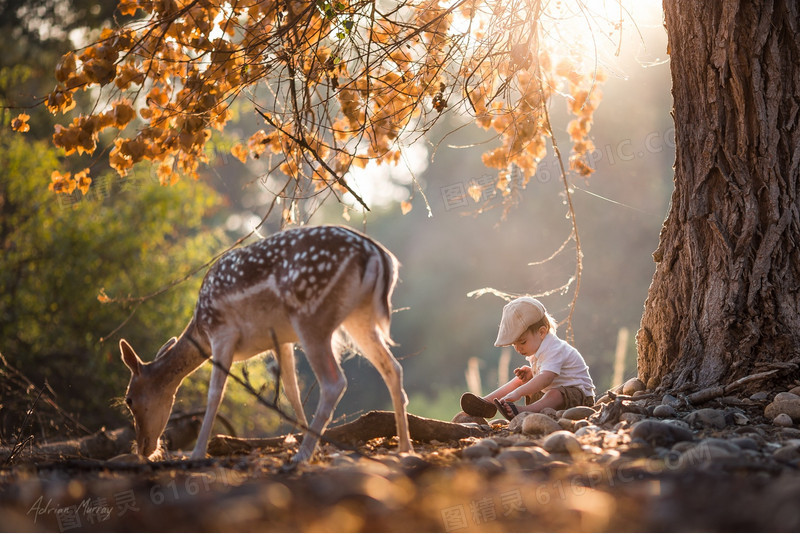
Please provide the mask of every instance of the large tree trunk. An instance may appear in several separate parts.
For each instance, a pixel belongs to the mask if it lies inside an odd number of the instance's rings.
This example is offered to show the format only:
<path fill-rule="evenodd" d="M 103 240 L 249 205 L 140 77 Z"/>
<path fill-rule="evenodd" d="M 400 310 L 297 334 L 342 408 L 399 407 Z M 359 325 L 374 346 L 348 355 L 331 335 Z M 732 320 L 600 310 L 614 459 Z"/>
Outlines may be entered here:
<path fill-rule="evenodd" d="M 723 2 L 700 0 L 664 0 L 665 17 L 670 47 L 676 139 L 675 190 L 654 257 L 657 264 L 637 339 L 639 376 L 646 382 L 672 388 L 692 383 L 702 387 L 725 384 L 765 368 L 765 363 L 796 361 L 800 348 L 800 234 L 798 186 L 800 179 L 800 13 L 797 0 L 727 0 Z"/>

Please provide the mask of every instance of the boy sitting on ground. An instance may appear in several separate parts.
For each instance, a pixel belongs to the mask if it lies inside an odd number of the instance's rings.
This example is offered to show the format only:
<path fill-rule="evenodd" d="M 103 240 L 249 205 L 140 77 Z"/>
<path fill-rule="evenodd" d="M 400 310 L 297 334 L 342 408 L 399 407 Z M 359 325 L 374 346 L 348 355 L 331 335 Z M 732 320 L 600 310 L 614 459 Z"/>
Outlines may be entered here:
<path fill-rule="evenodd" d="M 502 347 L 512 345 L 516 351 L 527 359 L 530 365 L 514 369 L 514 378 L 483 398 L 468 392 L 461 396 L 461 407 L 467 414 L 486 418 L 494 416 L 497 410 L 509 420 L 521 411 L 539 412 L 548 407 L 558 410 L 579 406 L 590 406 L 594 404 L 595 388 L 584 359 L 576 349 L 556 336 L 556 322 L 537 298 L 521 297 L 510 302 L 504 306 L 498 336 L 494 346 Z M 520 408 L 513 403 L 523 397 L 531 397 L 537 400 Z"/>

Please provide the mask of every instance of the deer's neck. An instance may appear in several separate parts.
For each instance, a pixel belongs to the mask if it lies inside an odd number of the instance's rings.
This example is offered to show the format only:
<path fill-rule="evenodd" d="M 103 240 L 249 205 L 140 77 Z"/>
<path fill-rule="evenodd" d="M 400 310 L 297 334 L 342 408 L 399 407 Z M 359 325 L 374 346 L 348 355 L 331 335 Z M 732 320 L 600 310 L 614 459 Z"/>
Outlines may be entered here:
<path fill-rule="evenodd" d="M 178 339 L 176 343 L 160 357 L 153 361 L 151 365 L 155 375 L 159 376 L 165 387 L 170 387 L 177 389 L 184 378 L 188 376 L 204 363 L 210 352 L 205 336 L 200 334 L 197 329 L 193 319 Z"/>

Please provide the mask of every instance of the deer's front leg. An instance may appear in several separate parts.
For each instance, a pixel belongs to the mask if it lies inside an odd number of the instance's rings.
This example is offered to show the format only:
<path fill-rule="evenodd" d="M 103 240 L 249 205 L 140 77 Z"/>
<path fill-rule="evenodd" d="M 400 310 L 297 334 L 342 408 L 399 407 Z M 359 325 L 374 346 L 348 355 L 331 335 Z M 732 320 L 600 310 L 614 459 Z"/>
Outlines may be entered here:
<path fill-rule="evenodd" d="M 304 411 L 297 380 L 297 374 L 293 343 L 287 343 L 280 346 L 278 362 L 280 367 L 280 375 L 284 388 L 285 393 L 295 413 L 296 420 L 307 428 L 308 424 Z"/>
<path fill-rule="evenodd" d="M 229 342 L 218 346 L 212 342 L 213 365 L 209 385 L 206 412 L 203 421 L 191 459 L 205 459 L 208 444 L 217 412 L 224 394 L 226 383 L 233 359 L 233 343 Z"/>

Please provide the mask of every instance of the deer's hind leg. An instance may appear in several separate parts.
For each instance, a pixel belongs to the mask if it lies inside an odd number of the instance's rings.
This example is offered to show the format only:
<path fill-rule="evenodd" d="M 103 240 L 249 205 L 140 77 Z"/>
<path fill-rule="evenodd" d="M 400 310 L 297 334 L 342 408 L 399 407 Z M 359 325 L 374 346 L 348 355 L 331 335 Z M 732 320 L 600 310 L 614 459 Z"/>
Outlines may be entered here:
<path fill-rule="evenodd" d="M 380 330 L 370 307 L 355 312 L 344 321 L 343 326 L 345 330 L 359 348 L 363 356 L 372 363 L 381 375 L 390 393 L 394 409 L 399 442 L 398 447 L 400 452 L 412 452 L 413 448 L 410 438 L 406 408 L 408 400 L 403 387 L 403 371 L 401 366 L 389 349 L 383 335 Z"/>
<path fill-rule="evenodd" d="M 298 452 L 293 459 L 294 464 L 308 460 L 313 454 L 319 439 L 330 421 L 335 409 L 345 390 L 347 382 L 337 357 L 333 349 L 332 338 L 332 332 L 320 332 L 311 327 L 306 330 L 295 328 L 308 361 L 316 377 L 320 387 L 320 395 L 316 410 L 309 428 L 311 432 L 306 432 Z"/>

